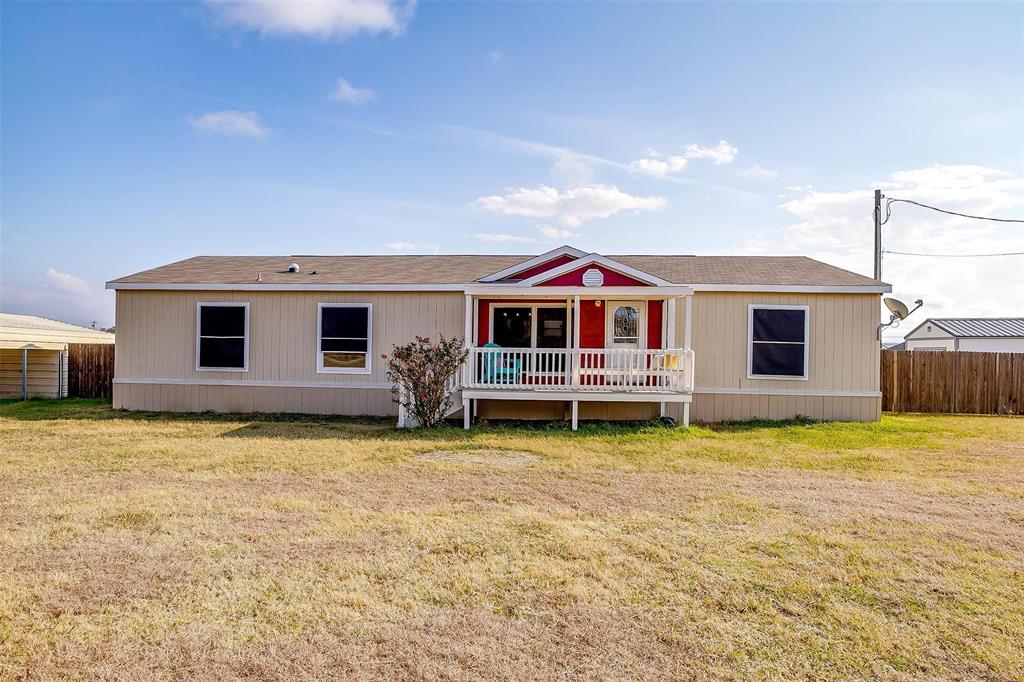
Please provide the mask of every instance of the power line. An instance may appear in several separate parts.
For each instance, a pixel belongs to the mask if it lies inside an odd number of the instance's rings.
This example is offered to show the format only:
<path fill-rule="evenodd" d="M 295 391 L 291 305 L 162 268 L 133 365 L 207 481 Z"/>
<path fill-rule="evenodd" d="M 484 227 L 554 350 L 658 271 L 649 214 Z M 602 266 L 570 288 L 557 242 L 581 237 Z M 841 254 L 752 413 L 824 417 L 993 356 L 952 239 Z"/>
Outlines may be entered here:
<path fill-rule="evenodd" d="M 884 250 L 882 253 L 908 256 L 927 257 L 952 258 L 998 257 L 1007 256 L 1023 256 L 1024 252 L 984 253 L 986 254 L 946 254 L 924 253 L 907 252 L 901 251 Z"/>
<path fill-rule="evenodd" d="M 1008 219 L 973 215 L 956 212 L 921 203 L 916 201 L 896 198 L 886 198 L 886 215 L 885 220 L 880 224 L 885 225 L 891 217 L 891 205 L 894 203 L 906 203 L 911 204 L 931 210 L 946 214 L 965 218 L 998 222 L 1011 223 L 1024 223 L 1023 219 Z"/>

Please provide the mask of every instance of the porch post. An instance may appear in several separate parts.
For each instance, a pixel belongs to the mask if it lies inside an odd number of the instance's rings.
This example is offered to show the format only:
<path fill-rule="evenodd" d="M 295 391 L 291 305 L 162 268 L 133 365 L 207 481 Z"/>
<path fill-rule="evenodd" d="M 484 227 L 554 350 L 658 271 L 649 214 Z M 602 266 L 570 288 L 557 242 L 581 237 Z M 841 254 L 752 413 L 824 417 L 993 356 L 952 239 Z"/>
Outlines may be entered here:
<path fill-rule="evenodd" d="M 578 350 L 580 347 L 580 295 L 574 295 L 573 300 L 573 341 L 572 348 Z"/>
<path fill-rule="evenodd" d="M 685 317 L 684 340 L 684 348 L 688 350 L 691 348 L 691 340 L 692 336 L 691 327 L 692 293 L 685 296 Z"/>
<path fill-rule="evenodd" d="M 570 354 L 570 364 L 572 387 L 578 387 L 580 380 L 580 367 L 581 359 L 579 351 L 580 347 L 580 332 L 581 328 L 580 309 L 580 295 L 574 295 L 573 300 L 573 337 L 572 350 Z M 573 414 L 576 414 L 577 406 L 576 401 L 573 404 Z"/>
<path fill-rule="evenodd" d="M 470 293 L 465 295 L 465 315 L 464 338 L 464 345 L 468 348 L 474 346 L 474 336 L 473 338 L 474 323 L 473 297 Z"/>
<path fill-rule="evenodd" d="M 463 410 L 464 414 L 463 421 L 464 430 L 470 430 L 472 411 L 472 406 L 473 400 L 468 398 L 463 400 Z"/>
<path fill-rule="evenodd" d="M 571 427 L 572 431 L 576 431 L 578 428 L 578 408 L 579 402 L 574 399 L 571 403 L 572 410 L 571 417 Z"/>
<path fill-rule="evenodd" d="M 666 316 L 667 320 L 666 327 L 666 348 L 671 349 L 675 348 L 676 330 L 676 298 L 670 298 L 667 302 L 667 306 Z"/>
<path fill-rule="evenodd" d="M 686 402 L 687 403 L 683 403 L 683 426 L 687 428 L 689 427 L 690 417 L 690 403 Z"/>

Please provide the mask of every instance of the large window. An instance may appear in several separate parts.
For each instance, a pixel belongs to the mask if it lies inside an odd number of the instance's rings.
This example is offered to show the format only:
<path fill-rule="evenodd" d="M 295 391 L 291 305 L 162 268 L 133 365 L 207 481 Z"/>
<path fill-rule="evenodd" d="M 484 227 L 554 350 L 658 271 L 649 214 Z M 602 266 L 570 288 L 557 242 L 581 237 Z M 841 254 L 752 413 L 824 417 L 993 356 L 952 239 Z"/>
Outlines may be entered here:
<path fill-rule="evenodd" d="M 511 304 L 507 305 L 493 305 L 491 309 L 492 332 L 490 338 L 495 344 L 507 348 L 567 348 L 569 340 L 567 308 L 563 305 L 531 304 Z"/>
<path fill-rule="evenodd" d="M 248 355 L 249 303 L 221 303 L 199 302 L 197 309 L 196 369 L 202 371 L 248 371 Z"/>
<path fill-rule="evenodd" d="M 808 306 L 760 305 L 749 305 L 749 335 L 748 378 L 799 379 L 808 379 L 808 352 L 809 310 Z"/>
<path fill-rule="evenodd" d="M 321 303 L 318 310 L 318 372 L 357 373 L 371 373 L 371 304 L 331 304 Z"/>

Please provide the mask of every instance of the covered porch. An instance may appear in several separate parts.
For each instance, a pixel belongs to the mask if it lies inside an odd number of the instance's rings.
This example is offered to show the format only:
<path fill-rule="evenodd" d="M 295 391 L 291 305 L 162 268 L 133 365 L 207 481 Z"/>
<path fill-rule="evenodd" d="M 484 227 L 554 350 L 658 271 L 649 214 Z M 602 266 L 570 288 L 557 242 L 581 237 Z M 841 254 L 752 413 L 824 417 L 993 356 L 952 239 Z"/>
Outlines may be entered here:
<path fill-rule="evenodd" d="M 692 398 L 695 360 L 690 341 L 692 288 L 678 285 L 593 285 L 583 282 L 579 285 L 522 287 L 522 282 L 483 284 L 467 287 L 465 294 L 465 338 L 469 353 L 459 379 L 465 428 L 469 428 L 480 401 L 562 401 L 570 406 L 572 428 L 576 430 L 580 416 L 579 402 L 644 403 L 660 406 L 659 413 L 664 416 L 667 402 L 683 403 L 683 421 L 688 424 L 689 404 Z M 682 321 L 683 339 L 676 336 Z"/>

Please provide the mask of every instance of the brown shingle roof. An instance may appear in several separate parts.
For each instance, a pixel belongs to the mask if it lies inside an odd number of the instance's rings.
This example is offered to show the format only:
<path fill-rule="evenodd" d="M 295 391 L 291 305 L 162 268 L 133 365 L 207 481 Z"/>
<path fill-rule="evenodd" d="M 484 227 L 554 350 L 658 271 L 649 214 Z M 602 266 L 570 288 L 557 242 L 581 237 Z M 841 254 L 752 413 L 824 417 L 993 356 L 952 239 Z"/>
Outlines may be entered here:
<path fill-rule="evenodd" d="M 262 283 L 319 284 L 466 284 L 532 258 L 528 255 L 388 255 L 384 256 L 199 256 L 112 280 L 111 284 L 256 284 L 258 273 Z M 876 280 L 805 257 L 731 256 L 682 256 L 626 255 L 609 258 L 677 284 L 849 286 L 879 285 Z M 292 261 L 300 265 L 299 273 L 288 273 L 287 268 Z"/>

